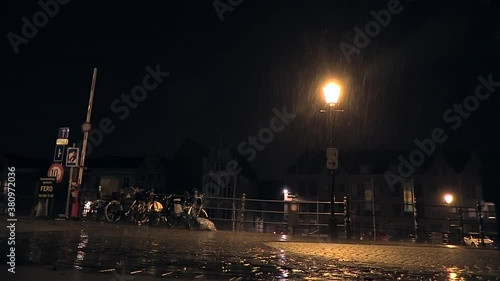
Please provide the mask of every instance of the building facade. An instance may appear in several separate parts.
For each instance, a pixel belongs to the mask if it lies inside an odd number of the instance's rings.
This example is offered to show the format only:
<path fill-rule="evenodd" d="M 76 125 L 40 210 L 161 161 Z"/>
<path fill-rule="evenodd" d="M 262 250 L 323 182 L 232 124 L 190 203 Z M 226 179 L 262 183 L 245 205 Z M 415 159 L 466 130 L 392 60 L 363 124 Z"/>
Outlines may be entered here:
<path fill-rule="evenodd" d="M 88 165 L 88 169 L 84 175 L 84 184 L 86 188 L 86 193 L 89 200 L 92 200 L 98 197 L 108 197 L 122 189 L 131 187 L 142 188 L 149 190 L 154 189 L 156 193 L 164 194 L 168 192 L 167 179 L 168 161 L 164 158 L 156 155 L 144 157 L 107 157 L 89 160 Z"/>
<path fill-rule="evenodd" d="M 350 196 L 350 205 L 351 231 L 358 237 L 373 233 L 387 234 L 393 237 L 407 238 L 415 233 L 415 225 L 420 233 L 443 232 L 453 232 L 462 227 L 464 232 L 477 232 L 479 228 L 478 216 L 476 204 L 479 201 L 484 213 L 484 229 L 488 232 L 495 232 L 494 205 L 483 201 L 480 173 L 483 165 L 476 153 L 439 152 L 416 167 L 403 167 L 397 156 L 407 156 L 408 152 L 341 152 L 339 156 L 340 167 L 335 173 L 335 202 L 342 202 L 346 194 Z M 325 166 L 325 153 L 321 151 L 308 151 L 289 169 L 284 183 L 291 192 L 306 200 L 329 201 L 332 195 L 331 184 L 331 176 Z M 316 206 L 303 207 L 308 211 L 318 211 L 327 214 L 319 219 L 321 223 L 328 223 L 329 203 Z M 451 195 L 454 200 L 450 203 L 445 203 L 444 195 Z M 336 204 L 336 212 L 343 213 L 343 204 Z M 407 176 L 402 180 L 394 180 L 402 175 Z M 388 177 L 389 173 L 395 177 Z M 341 222 L 343 217 L 339 215 Z M 418 203 L 413 205 L 414 200 Z"/>
<path fill-rule="evenodd" d="M 248 198 L 256 198 L 258 194 L 258 180 L 255 171 L 249 166 L 247 161 L 240 156 L 236 151 L 230 149 L 228 145 L 225 145 L 221 142 L 220 146 L 212 148 L 203 162 L 202 183 L 202 193 L 206 194 L 207 198 L 204 203 L 210 217 L 216 220 L 219 228 L 231 229 L 236 227 L 235 221 L 238 217 L 240 205 L 240 200 L 243 194 Z"/>

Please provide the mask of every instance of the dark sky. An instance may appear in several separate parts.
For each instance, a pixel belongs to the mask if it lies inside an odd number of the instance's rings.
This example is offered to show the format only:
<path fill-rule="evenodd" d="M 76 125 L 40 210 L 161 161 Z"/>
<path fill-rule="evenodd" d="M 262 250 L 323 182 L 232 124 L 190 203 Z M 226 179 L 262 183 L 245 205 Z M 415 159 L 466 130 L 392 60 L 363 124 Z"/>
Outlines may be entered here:
<path fill-rule="evenodd" d="M 104 118 L 110 118 L 116 127 L 112 133 L 104 135 L 102 143 L 93 149 L 91 156 L 160 153 L 170 158 L 186 135 L 207 146 L 216 144 L 221 135 L 234 147 L 269 125 L 274 107 L 281 110 L 285 107 L 298 116 L 257 155 L 254 164 L 262 178 L 279 177 L 301 151 L 313 145 L 326 146 L 325 116 L 317 113 L 323 105 L 322 87 L 329 78 L 342 79 L 343 89 L 340 105 L 346 110 L 338 119 L 336 135 L 340 149 L 367 149 L 414 148 L 413 140 L 429 137 L 432 129 L 442 127 L 451 132 L 442 115 L 448 108 L 474 93 L 478 76 L 493 73 L 493 80 L 500 81 L 498 1 L 401 1 L 402 12 L 392 15 L 390 23 L 348 62 L 339 48 L 341 41 L 353 45 L 355 26 L 362 28 L 374 18 L 369 11 L 387 9 L 387 1 L 243 1 L 230 12 L 225 12 L 222 22 L 210 1 L 69 1 L 25 44 L 20 44 L 17 55 L 8 39 L 9 31 L 22 36 L 22 16 L 31 19 L 41 9 L 37 1 L 7 1 L 2 12 L 3 44 L 2 113 L 0 148 L 9 152 L 51 158 L 58 127 L 69 126 L 71 140 L 77 142 L 83 137 L 79 127 L 85 118 L 93 67 L 99 68 L 92 117 L 94 126 Z M 499 90 L 482 103 L 450 138 L 446 145 L 493 148 L 497 145 Z M 113 101 L 142 83 L 146 66 L 157 66 L 171 74 L 123 120 L 110 108 Z"/>

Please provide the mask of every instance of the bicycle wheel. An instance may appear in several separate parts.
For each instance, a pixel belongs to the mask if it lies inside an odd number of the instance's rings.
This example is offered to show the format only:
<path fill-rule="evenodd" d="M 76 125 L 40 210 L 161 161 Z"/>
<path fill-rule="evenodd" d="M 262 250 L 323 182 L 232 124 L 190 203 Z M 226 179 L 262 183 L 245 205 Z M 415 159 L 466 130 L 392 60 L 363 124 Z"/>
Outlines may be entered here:
<path fill-rule="evenodd" d="M 169 210 L 166 217 L 166 223 L 169 228 L 175 228 L 178 224 L 179 219 L 172 210 Z"/>
<path fill-rule="evenodd" d="M 120 220 L 122 216 L 123 212 L 123 207 L 119 201 L 117 200 L 113 200 L 107 204 L 105 208 L 105 215 L 106 219 L 110 222 L 116 222 Z"/>
<path fill-rule="evenodd" d="M 197 213 L 194 207 L 190 207 L 188 210 L 186 218 L 187 222 L 187 227 L 192 230 L 195 228 L 197 222 L 196 220 L 197 218 L 196 213 Z"/>
<path fill-rule="evenodd" d="M 101 199 L 99 199 L 91 203 L 90 209 L 87 216 L 92 220 L 97 221 L 103 220 L 105 216 L 105 210 L 106 204 L 105 206 L 105 201 Z"/>
<path fill-rule="evenodd" d="M 147 223 L 149 220 L 149 213 L 147 209 L 147 206 L 145 202 L 139 202 L 132 211 L 132 217 L 136 223 L 141 224 Z"/>
<path fill-rule="evenodd" d="M 150 225 L 155 226 L 155 227 L 159 226 L 162 219 L 161 214 L 161 213 L 154 211 L 153 211 L 149 213 L 149 221 Z"/>
<path fill-rule="evenodd" d="M 203 209 L 201 209 L 198 215 L 200 218 L 208 218 L 208 216 L 207 212 Z"/>

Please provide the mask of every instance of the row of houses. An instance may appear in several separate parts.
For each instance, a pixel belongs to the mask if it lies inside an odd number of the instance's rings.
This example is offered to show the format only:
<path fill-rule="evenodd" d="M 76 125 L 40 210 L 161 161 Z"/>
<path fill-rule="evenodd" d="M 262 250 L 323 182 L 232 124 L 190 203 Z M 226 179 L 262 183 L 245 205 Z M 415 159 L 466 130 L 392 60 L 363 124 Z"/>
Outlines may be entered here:
<path fill-rule="evenodd" d="M 374 151 L 370 152 L 341 152 L 339 156 L 340 167 L 336 170 L 334 193 L 337 201 L 342 201 L 345 195 L 350 195 L 350 208 L 351 226 L 355 233 L 369 232 L 374 229 L 396 236 L 407 236 L 414 233 L 415 223 L 420 231 L 425 233 L 455 231 L 459 228 L 461 220 L 464 232 L 479 232 L 479 224 L 477 208 L 477 202 L 481 204 L 484 220 L 484 230 L 488 232 L 496 232 L 496 217 L 494 204 L 484 199 L 483 179 L 481 174 L 485 166 L 476 152 L 450 151 L 439 151 L 419 166 L 402 181 L 391 184 L 392 178 L 388 178 L 388 174 L 399 176 L 399 156 L 407 156 L 409 152 L 395 152 Z M 286 188 L 300 198 L 306 200 L 328 200 L 332 197 L 331 175 L 325 167 L 325 152 L 320 150 L 311 150 L 303 154 L 296 164 L 289 169 L 285 181 Z M 445 195 L 451 195 L 454 200 L 450 203 L 445 203 Z M 328 212 L 330 206 L 323 204 L 320 211 Z M 323 223 L 327 223 L 329 217 L 323 217 Z M 318 206 L 308 205 L 313 211 Z M 417 222 L 415 222 L 415 210 L 417 214 Z M 417 205 L 413 204 L 416 199 Z"/>
<path fill-rule="evenodd" d="M 340 163 L 336 176 L 334 191 L 337 201 L 342 201 L 345 195 L 350 194 L 352 227 L 360 232 L 368 229 L 393 230 L 408 233 L 414 228 L 414 213 L 413 198 L 418 202 L 417 208 L 420 219 L 419 228 L 426 231 L 450 231 L 458 218 L 458 204 L 461 208 L 465 232 L 478 230 L 476 204 L 480 202 L 485 212 L 487 225 L 494 216 L 494 206 L 484 199 L 485 192 L 482 174 L 486 157 L 473 152 L 453 151 L 439 151 L 415 169 L 407 178 L 406 184 L 400 183 L 390 186 L 385 175 L 388 171 L 398 175 L 399 155 L 409 155 L 406 152 L 368 151 L 340 151 Z M 159 155 L 151 155 L 144 157 L 126 157 L 112 156 L 96 159 L 89 158 L 84 177 L 83 187 L 89 201 L 99 196 L 104 197 L 127 187 L 153 188 L 159 193 L 181 193 L 195 189 L 207 194 L 209 198 L 240 198 L 243 193 L 249 198 L 283 199 L 282 190 L 286 189 L 297 196 L 297 200 L 329 201 L 332 195 L 331 176 L 325 166 L 325 152 L 321 149 L 311 149 L 303 153 L 289 169 L 283 179 L 268 181 L 259 180 L 256 173 L 238 153 L 223 143 L 211 149 L 206 149 L 187 138 L 171 160 Z M 3 171 L 1 180 L 5 182 L 6 168 L 10 165 L 17 166 L 17 193 L 23 197 L 17 204 L 26 209 L 35 204 L 37 179 L 45 175 L 51 161 L 30 159 L 2 153 L 0 164 Z M 229 210 L 234 207 L 232 200 L 207 200 L 207 207 Z M 302 207 L 302 211 L 329 213 L 329 204 L 309 204 Z M 316 216 L 308 222 L 325 223 L 329 218 Z M 443 198 L 445 194 L 453 194 L 453 203 L 446 205 Z M 234 217 L 234 211 L 222 212 L 221 218 L 229 219 Z M 249 214 L 249 219 L 266 219 L 266 214 Z M 256 209 L 276 209 L 276 206 L 261 204 Z"/>

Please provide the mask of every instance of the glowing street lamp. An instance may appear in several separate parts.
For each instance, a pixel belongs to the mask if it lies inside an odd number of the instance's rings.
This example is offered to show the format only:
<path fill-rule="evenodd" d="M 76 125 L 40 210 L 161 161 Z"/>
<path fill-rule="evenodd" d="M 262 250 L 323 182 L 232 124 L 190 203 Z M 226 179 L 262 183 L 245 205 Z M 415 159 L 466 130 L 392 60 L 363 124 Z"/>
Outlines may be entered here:
<path fill-rule="evenodd" d="M 331 106 L 335 106 L 333 105 L 337 104 L 340 94 L 340 90 L 341 90 L 340 86 L 334 83 L 330 83 L 323 88 L 324 95 L 326 100 L 326 103 L 330 105 Z"/>
<path fill-rule="evenodd" d="M 451 204 L 453 201 L 453 195 L 449 194 L 447 194 L 444 196 L 444 200 L 446 204 Z"/>

